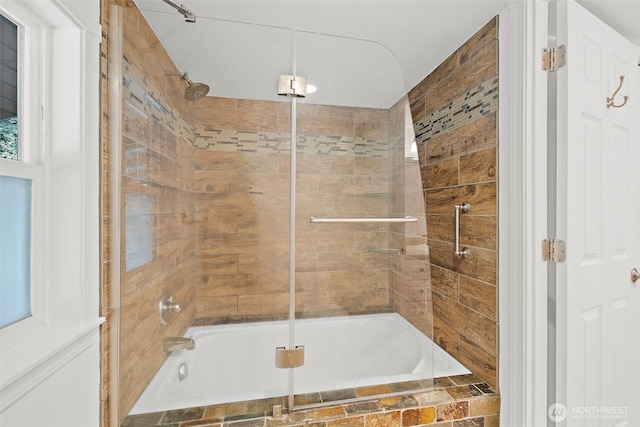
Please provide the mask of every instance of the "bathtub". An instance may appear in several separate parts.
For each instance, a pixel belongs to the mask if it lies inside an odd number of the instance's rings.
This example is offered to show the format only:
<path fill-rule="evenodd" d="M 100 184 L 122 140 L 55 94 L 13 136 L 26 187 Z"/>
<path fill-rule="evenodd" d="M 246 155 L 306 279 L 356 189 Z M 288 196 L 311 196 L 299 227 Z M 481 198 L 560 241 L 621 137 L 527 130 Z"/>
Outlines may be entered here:
<path fill-rule="evenodd" d="M 304 365 L 293 370 L 294 394 L 300 394 L 471 373 L 467 369 L 397 313 L 378 314 L 296 320 L 295 343 L 305 347 Z M 289 339 L 288 321 L 191 327 L 184 335 L 195 339 L 196 349 L 173 352 L 159 370 L 131 410 L 129 415 L 288 395 L 289 371 L 275 367 L 275 347 L 287 347 Z"/>

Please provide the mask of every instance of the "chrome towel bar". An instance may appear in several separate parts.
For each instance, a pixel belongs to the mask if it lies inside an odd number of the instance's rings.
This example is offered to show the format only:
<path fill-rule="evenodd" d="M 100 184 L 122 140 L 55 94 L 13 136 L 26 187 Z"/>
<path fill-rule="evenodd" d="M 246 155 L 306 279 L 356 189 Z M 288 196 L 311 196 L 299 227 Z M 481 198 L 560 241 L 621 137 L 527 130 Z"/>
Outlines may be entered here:
<path fill-rule="evenodd" d="M 362 218 L 322 218 L 310 217 L 308 222 L 315 223 L 413 223 L 417 222 L 417 218 L 409 216 L 399 218 L 380 217 Z"/>
<path fill-rule="evenodd" d="M 400 249 L 390 248 L 365 248 L 365 252 L 369 253 L 380 254 L 393 254 L 398 255 L 403 254 L 406 252 L 405 248 Z"/>
<path fill-rule="evenodd" d="M 467 247 L 460 249 L 460 213 L 468 213 L 470 210 L 470 204 L 466 202 L 461 205 L 454 205 L 455 213 L 455 244 L 454 255 L 460 257 L 466 257 L 470 255 L 470 251 Z"/>

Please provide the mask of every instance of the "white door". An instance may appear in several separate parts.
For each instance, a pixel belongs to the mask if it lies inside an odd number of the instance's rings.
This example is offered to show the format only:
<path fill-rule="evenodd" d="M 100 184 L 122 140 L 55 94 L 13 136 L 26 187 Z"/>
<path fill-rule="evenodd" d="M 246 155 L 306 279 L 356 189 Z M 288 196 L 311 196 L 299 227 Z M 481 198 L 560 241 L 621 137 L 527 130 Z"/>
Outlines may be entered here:
<path fill-rule="evenodd" d="M 638 48 L 572 0 L 558 3 L 558 44 L 567 45 L 567 65 L 557 71 L 558 89 L 558 237 L 566 241 L 567 260 L 557 268 L 557 401 L 566 407 L 566 414 L 556 408 L 555 415 L 559 426 L 640 426 L 640 282 L 632 283 L 630 273 L 633 267 L 640 269 L 640 75 L 638 64 Z M 614 103 L 621 104 L 625 94 L 630 98 L 622 108 L 607 108 L 606 101 L 618 87 L 620 75 L 626 76 Z"/>

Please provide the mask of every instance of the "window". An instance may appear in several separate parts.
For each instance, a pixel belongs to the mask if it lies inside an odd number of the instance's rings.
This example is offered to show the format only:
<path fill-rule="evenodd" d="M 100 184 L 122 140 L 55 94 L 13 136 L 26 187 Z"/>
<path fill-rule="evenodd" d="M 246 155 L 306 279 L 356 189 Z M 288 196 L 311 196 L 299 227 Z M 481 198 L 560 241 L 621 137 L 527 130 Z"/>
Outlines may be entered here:
<path fill-rule="evenodd" d="M 0 222 L 11 222 L 12 237 L 4 240 L 5 230 L 0 230 L 0 259 L 7 253 L 22 253 L 22 262 L 5 262 L 0 268 L 12 271 L 11 286 L 23 281 L 31 284 L 16 293 L 23 307 L 0 327 L 0 425 L 19 399 L 31 399 L 31 392 L 55 371 L 78 359 L 78 355 L 94 347 L 102 319 L 98 317 L 100 265 L 99 164 L 100 155 L 99 126 L 100 5 L 98 1 L 54 0 L 0 0 L 0 12 L 2 23 L 0 50 L 7 51 L 4 42 L 15 37 L 15 63 L 13 68 L 2 65 L 0 82 L 15 79 L 15 111 L 1 107 L 17 117 L 11 131 L 17 142 L 0 150 Z M 0 286 L 4 290 L 7 277 L 3 269 L 0 273 Z M 88 395 L 89 401 L 98 401 L 96 396 Z M 0 305 L 6 299 L 0 291 Z"/>
<path fill-rule="evenodd" d="M 42 205 L 40 197 L 42 182 L 42 167 L 38 162 L 39 157 L 29 147 L 28 141 L 23 138 L 23 134 L 34 136 L 33 132 L 25 131 L 32 124 L 38 124 L 26 108 L 30 102 L 21 102 L 20 98 L 19 83 L 26 86 L 28 68 L 21 63 L 25 55 L 21 52 L 29 41 L 25 40 L 23 28 L 15 23 L 7 16 L 0 14 L 0 225 L 0 329 L 15 323 L 32 315 L 32 289 L 39 276 L 34 270 L 39 268 L 40 259 L 32 254 L 39 244 L 40 235 L 35 231 L 40 229 Z M 30 62 L 30 67 L 37 67 L 37 62 Z"/>
<path fill-rule="evenodd" d="M 18 161 L 18 111 L 17 92 L 18 70 L 18 26 L 4 16 L 0 14 L 0 158 L 4 158 Z"/>
<path fill-rule="evenodd" d="M 30 255 L 31 241 L 31 181 L 27 179 L 0 175 L 0 319 L 0 327 L 4 327 L 31 315 L 31 259 Z"/>

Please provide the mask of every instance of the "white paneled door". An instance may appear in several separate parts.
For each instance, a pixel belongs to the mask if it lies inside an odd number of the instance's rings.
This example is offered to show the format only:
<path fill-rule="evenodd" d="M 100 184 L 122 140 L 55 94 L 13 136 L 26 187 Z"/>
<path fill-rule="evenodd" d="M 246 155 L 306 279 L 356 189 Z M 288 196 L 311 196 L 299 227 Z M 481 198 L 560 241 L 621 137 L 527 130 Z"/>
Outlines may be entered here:
<path fill-rule="evenodd" d="M 638 66 L 638 48 L 572 0 L 558 1 L 558 44 L 566 45 L 567 65 L 556 71 L 558 80 L 558 237 L 566 241 L 566 262 L 557 266 L 557 400 L 560 405 L 550 410 L 550 417 L 562 426 L 640 426 L 640 280 L 634 283 L 631 278 L 632 268 L 640 269 L 640 70 Z M 620 84 L 620 76 L 624 76 L 621 88 L 612 102 L 619 106 L 628 95 L 626 106 L 607 108 L 607 98 L 612 96 Z"/>

